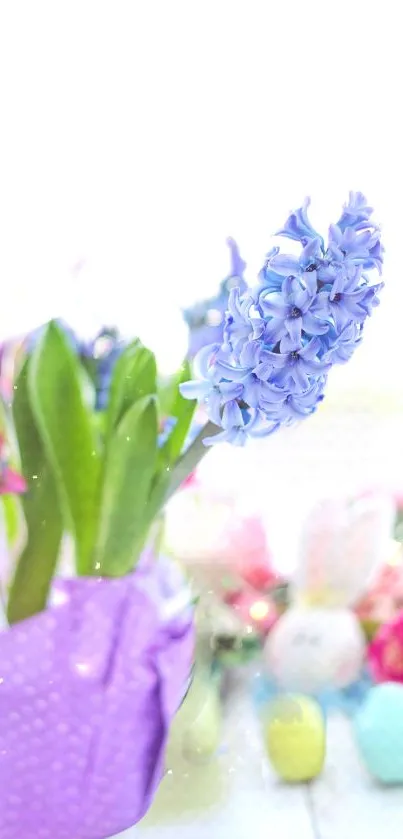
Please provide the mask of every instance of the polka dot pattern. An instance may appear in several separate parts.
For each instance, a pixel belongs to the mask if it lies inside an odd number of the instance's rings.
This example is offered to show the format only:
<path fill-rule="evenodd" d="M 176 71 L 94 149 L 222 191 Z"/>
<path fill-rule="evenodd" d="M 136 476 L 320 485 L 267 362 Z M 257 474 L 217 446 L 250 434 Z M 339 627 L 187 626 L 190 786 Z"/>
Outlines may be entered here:
<path fill-rule="evenodd" d="M 192 663 L 193 632 L 190 620 L 182 624 L 181 630 L 163 620 L 153 571 L 115 580 L 80 579 L 67 581 L 61 586 L 65 595 L 57 606 L 0 634 L 0 839 L 104 839 L 119 833 L 137 822 L 147 810 L 163 772 L 164 755 L 169 724 L 180 703 Z"/>

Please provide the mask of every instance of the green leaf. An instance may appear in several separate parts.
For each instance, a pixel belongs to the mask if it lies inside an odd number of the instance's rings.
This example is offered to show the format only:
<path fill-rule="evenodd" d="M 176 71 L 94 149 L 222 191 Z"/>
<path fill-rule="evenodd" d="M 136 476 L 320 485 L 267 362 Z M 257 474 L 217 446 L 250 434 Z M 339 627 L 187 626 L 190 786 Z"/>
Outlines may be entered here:
<path fill-rule="evenodd" d="M 156 462 L 158 428 L 155 396 L 147 396 L 138 400 L 126 411 L 115 432 L 108 442 L 107 447 L 100 517 L 100 525 L 95 554 L 95 567 L 98 573 L 108 576 L 119 576 L 129 572 L 134 566 L 143 546 L 150 522 L 148 506 L 148 501 Z"/>
<path fill-rule="evenodd" d="M 37 430 L 28 392 L 28 367 L 30 362 L 26 361 L 17 379 L 13 402 L 13 415 L 19 446 L 22 471 L 28 483 L 28 489 L 21 499 L 27 530 L 27 542 L 17 564 L 8 599 L 8 618 L 11 624 L 35 614 L 45 608 L 52 580 L 56 567 L 62 535 L 62 521 L 54 479 L 46 459 L 41 439 Z"/>
<path fill-rule="evenodd" d="M 4 511 L 4 518 L 8 544 L 12 546 L 15 544 L 18 538 L 20 518 L 20 501 L 13 495 L 7 495 L 2 496 L 1 500 L 2 500 Z"/>
<path fill-rule="evenodd" d="M 47 458 L 53 470 L 66 530 L 71 532 L 75 540 L 77 569 L 79 574 L 92 574 L 92 556 L 98 520 L 101 464 L 97 438 L 92 421 L 91 411 L 86 407 L 81 386 L 82 381 L 80 363 L 62 332 L 52 321 L 47 327 L 33 354 L 29 370 L 28 384 L 31 404 Z"/>
<path fill-rule="evenodd" d="M 107 414 L 107 435 L 111 434 L 123 417 L 126 411 L 138 400 L 146 396 L 156 394 L 157 387 L 156 382 L 157 372 L 154 354 L 146 348 L 136 338 L 125 350 L 116 362 L 112 379 Z"/>
<path fill-rule="evenodd" d="M 160 378 L 158 382 L 158 396 L 161 413 L 162 416 L 168 416 L 174 402 L 177 384 L 177 373 L 168 377 Z"/>
<path fill-rule="evenodd" d="M 145 513 L 145 523 L 147 527 L 151 526 L 153 521 L 164 507 L 167 496 L 170 480 L 170 471 L 168 467 L 166 469 L 155 473 L 150 488 L 149 496 Z"/>
<path fill-rule="evenodd" d="M 172 392 L 172 401 L 168 409 L 168 416 L 175 417 L 177 421 L 173 429 L 165 443 L 160 450 L 160 462 L 164 465 L 170 465 L 174 464 L 181 454 L 184 444 L 186 440 L 197 404 L 197 400 L 188 400 L 183 398 L 179 390 L 179 385 L 184 382 L 188 381 L 191 377 L 189 363 L 186 361 L 175 378 L 174 386 Z"/>

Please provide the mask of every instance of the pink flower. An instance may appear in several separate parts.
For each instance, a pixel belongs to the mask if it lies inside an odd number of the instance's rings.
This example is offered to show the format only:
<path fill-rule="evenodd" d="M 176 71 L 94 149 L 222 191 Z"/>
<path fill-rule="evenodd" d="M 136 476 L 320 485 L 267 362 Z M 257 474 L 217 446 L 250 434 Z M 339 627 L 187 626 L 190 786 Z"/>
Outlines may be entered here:
<path fill-rule="evenodd" d="M 195 486 L 198 482 L 196 474 L 196 471 L 193 471 L 185 478 L 181 485 L 181 489 L 184 489 Z"/>
<path fill-rule="evenodd" d="M 392 681 L 403 683 L 403 613 L 400 613 L 395 619 L 383 625 L 378 632 L 368 648 L 368 662 L 371 675 L 376 682 Z"/>
<path fill-rule="evenodd" d="M 234 517 L 233 525 L 226 534 L 224 550 L 230 559 L 230 564 L 233 568 L 247 584 L 258 591 L 266 590 L 279 581 L 278 576 L 273 569 L 271 563 L 271 556 L 267 543 L 265 530 L 261 519 L 257 517 Z"/>
<path fill-rule="evenodd" d="M 0 495 L 9 494 L 20 494 L 26 492 L 27 486 L 25 479 L 8 465 L 4 452 L 5 446 L 5 441 L 3 435 L 0 434 Z"/>
<path fill-rule="evenodd" d="M 270 631 L 279 616 L 277 608 L 270 598 L 261 596 L 249 589 L 238 592 L 231 593 L 224 597 L 224 602 L 231 606 L 245 624 L 253 627 L 255 631 L 264 636 Z"/>
<path fill-rule="evenodd" d="M 394 499 L 396 506 L 397 511 L 399 512 L 403 511 L 403 490 L 399 490 L 394 493 Z"/>
<path fill-rule="evenodd" d="M 403 564 L 393 565 L 385 564 L 381 569 L 369 591 L 358 603 L 355 610 L 360 620 L 369 620 L 382 623 L 392 620 L 403 607 Z"/>

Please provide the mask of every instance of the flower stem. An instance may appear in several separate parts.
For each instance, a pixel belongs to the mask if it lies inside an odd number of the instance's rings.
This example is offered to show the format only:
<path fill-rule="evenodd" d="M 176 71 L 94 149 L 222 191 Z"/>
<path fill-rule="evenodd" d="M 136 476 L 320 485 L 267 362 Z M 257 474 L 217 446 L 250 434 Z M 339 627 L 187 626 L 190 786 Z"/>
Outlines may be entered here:
<path fill-rule="evenodd" d="M 223 430 L 209 420 L 203 427 L 189 447 L 179 459 L 172 470 L 171 479 L 165 501 L 168 501 L 187 477 L 191 474 L 207 452 L 208 448 L 204 445 L 203 440 L 207 437 L 213 436 Z"/>

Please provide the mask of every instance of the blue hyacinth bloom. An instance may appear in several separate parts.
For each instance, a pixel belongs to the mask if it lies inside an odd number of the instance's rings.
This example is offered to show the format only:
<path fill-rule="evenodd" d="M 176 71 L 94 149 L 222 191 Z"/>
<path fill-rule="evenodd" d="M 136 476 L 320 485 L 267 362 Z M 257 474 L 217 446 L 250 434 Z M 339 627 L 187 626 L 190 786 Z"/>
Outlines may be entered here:
<path fill-rule="evenodd" d="M 321 243 L 324 243 L 320 236 L 314 229 L 311 224 L 308 215 L 308 210 L 310 203 L 310 199 L 306 198 L 301 208 L 292 212 L 288 218 L 283 228 L 282 228 L 275 234 L 279 236 L 284 236 L 290 239 L 301 242 L 305 246 L 311 240 L 320 239 Z"/>
<path fill-rule="evenodd" d="M 207 300 L 198 302 L 190 309 L 184 311 L 184 317 L 189 329 L 189 342 L 187 354 L 189 358 L 194 358 L 198 351 L 207 344 L 217 342 L 222 343 L 227 309 L 229 305 L 229 296 L 232 290 L 237 289 L 242 293 L 246 290 L 247 286 L 244 276 L 246 265 L 240 254 L 236 241 L 230 238 L 226 241 L 230 252 L 230 271 L 226 278 L 221 282 L 217 295 Z"/>
<path fill-rule="evenodd" d="M 361 193 L 351 193 L 337 224 L 330 225 L 327 243 L 311 226 L 307 213 L 309 201 L 292 213 L 278 234 L 301 243 L 300 253 L 291 255 L 274 248 L 267 254 L 256 288 L 242 293 L 236 288 L 230 293 L 222 341 L 203 348 L 195 360 L 195 379 L 181 386 L 182 394 L 188 398 L 197 398 L 211 419 L 223 431 L 205 441 L 207 446 L 223 440 L 241 446 L 248 438 L 265 436 L 314 412 L 323 399 L 328 375 L 333 364 L 347 362 L 361 342 L 364 323 L 378 304 L 383 282 L 372 279 L 371 272 L 382 270 L 383 252 L 379 228 L 372 220 L 372 210 Z"/>

